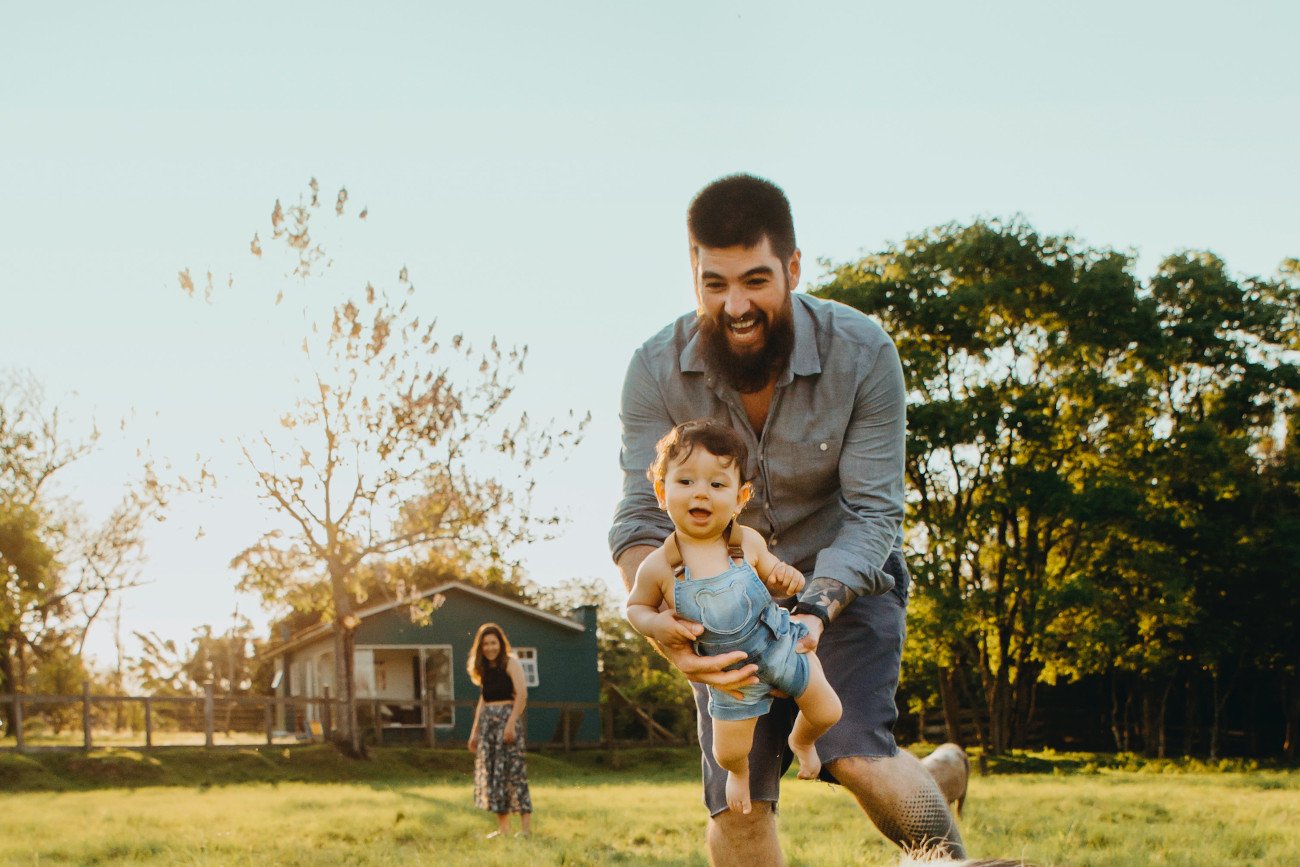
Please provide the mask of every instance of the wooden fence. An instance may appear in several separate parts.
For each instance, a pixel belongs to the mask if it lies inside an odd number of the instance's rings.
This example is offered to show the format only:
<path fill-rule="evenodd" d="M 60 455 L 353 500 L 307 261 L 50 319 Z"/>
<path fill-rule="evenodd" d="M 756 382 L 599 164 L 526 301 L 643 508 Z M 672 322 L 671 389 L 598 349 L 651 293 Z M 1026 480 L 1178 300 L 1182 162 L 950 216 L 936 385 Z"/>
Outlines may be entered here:
<path fill-rule="evenodd" d="M 322 698 L 216 695 L 209 684 L 202 696 L 149 696 L 93 695 L 85 684 L 80 696 L 0 694 L 0 746 L 0 750 L 86 750 L 106 746 L 150 749 L 175 746 L 240 747 L 259 745 L 292 745 L 328 739 L 337 733 L 345 702 L 325 694 Z M 613 702 L 529 702 L 528 709 L 560 711 L 554 740 L 530 745 L 570 749 L 586 747 L 616 749 L 621 746 L 686 743 L 693 738 L 693 706 L 635 705 L 620 695 Z M 355 700 L 360 728 L 370 742 L 382 744 L 404 734 L 403 742 L 433 746 L 465 743 L 450 739 L 436 721 L 449 718 L 454 708 L 474 710 L 477 700 L 436 700 L 428 696 L 420 701 L 361 698 Z M 580 742 L 577 736 L 584 714 L 594 711 L 601 716 L 601 740 Z M 395 724 L 394 719 L 419 720 L 418 724 Z"/>

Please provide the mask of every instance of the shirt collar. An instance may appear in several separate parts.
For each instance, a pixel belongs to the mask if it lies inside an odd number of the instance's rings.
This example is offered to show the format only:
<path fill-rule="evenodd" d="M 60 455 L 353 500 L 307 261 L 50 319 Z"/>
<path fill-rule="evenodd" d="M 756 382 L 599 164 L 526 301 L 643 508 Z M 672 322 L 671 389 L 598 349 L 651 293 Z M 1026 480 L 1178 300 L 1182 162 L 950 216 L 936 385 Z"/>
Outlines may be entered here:
<path fill-rule="evenodd" d="M 821 367 L 812 313 L 802 295 L 796 294 L 792 296 L 792 314 L 794 325 L 794 344 L 790 361 L 777 384 L 783 386 L 789 384 L 795 375 L 805 376 L 820 374 Z M 702 339 L 697 323 L 691 336 L 682 351 L 679 360 L 682 373 L 706 373 L 707 368 Z"/>

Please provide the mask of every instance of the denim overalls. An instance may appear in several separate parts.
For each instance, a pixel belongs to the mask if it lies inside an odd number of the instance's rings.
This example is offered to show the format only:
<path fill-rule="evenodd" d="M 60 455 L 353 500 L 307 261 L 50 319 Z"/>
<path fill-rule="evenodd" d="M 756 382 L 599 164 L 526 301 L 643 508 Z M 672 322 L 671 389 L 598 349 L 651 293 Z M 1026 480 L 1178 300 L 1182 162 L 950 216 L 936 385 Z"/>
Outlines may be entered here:
<path fill-rule="evenodd" d="M 729 552 L 733 566 L 718 575 L 700 579 L 692 578 L 685 567 L 675 568 L 674 607 L 679 616 L 703 624 L 704 630 L 695 643 L 698 655 L 716 655 L 740 649 L 748 654 L 744 660 L 728 667 L 734 669 L 750 663 L 757 663 L 759 683 L 739 688 L 745 697 L 738 699 L 710 686 L 709 712 L 714 719 L 738 720 L 761 716 L 770 709 L 772 687 L 797 698 L 806 689 L 809 678 L 809 664 L 805 655 L 795 652 L 795 644 L 807 631 L 801 624 L 791 622 L 789 612 L 777 605 L 751 565 L 746 561 L 738 545 L 731 545 Z"/>

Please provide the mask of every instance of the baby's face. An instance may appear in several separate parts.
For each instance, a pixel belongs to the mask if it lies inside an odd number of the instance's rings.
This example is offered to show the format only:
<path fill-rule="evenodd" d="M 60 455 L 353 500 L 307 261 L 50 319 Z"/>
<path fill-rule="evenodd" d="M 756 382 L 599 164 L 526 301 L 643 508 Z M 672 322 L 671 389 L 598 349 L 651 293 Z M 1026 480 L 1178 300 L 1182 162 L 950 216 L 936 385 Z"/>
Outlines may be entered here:
<path fill-rule="evenodd" d="M 721 536 L 729 522 L 740 512 L 749 495 L 749 485 L 741 485 L 739 468 L 734 460 L 720 457 L 697 445 L 684 459 L 669 463 L 665 478 L 654 483 L 659 503 L 668 513 L 678 531 L 694 538 L 705 539 Z"/>

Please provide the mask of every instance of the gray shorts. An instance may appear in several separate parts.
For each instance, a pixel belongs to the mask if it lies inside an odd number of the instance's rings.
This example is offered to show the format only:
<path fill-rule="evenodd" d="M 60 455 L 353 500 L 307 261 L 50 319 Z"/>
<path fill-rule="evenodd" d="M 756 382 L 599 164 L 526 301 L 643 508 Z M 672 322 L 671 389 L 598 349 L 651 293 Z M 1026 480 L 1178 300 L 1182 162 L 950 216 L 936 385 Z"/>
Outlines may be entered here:
<path fill-rule="evenodd" d="M 820 639 L 817 653 L 829 683 L 840 698 L 843 710 L 841 720 L 816 742 L 823 764 L 821 779 L 837 783 L 827 766 L 831 761 L 852 756 L 894 756 L 898 749 L 892 730 L 898 715 L 895 699 L 905 633 L 906 602 L 911 581 L 900 556 L 892 554 L 883 569 L 895 578 L 895 589 L 878 596 L 856 598 L 833 622 Z M 786 741 L 798 710 L 792 699 L 776 699 L 770 712 L 757 720 L 749 759 L 751 800 L 778 802 L 781 777 L 793 760 Z M 705 802 L 712 816 L 727 810 L 725 787 L 727 772 L 715 763 L 712 753 L 712 721 L 708 712 L 709 688 L 692 683 L 697 713 Z"/>

